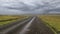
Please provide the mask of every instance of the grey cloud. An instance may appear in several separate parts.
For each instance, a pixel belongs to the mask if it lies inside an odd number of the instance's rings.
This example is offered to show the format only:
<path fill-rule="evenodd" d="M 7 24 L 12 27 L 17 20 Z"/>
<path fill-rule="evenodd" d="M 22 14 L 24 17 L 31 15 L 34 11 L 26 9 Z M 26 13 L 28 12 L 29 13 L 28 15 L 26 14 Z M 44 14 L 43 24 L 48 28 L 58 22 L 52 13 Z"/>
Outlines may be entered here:
<path fill-rule="evenodd" d="M 30 6 L 22 2 L 21 1 L 18 7 L 11 7 L 9 6 L 4 8 L 13 9 L 17 10 L 28 11 L 34 11 L 38 9 L 40 9 L 46 7 L 45 5 L 35 4 L 37 6 Z M 22 7 L 19 6 L 22 5 Z"/>
<path fill-rule="evenodd" d="M 53 12 L 56 11 L 57 13 L 60 12 L 60 1 L 59 0 L 47 0 L 45 1 L 45 0 L 31 0 L 29 3 L 27 0 L 26 1 L 23 1 L 21 0 L 19 1 L 19 0 L 15 1 L 15 0 L 12 1 L 9 1 L 8 3 L 7 2 L 2 2 L 0 3 L 0 7 L 2 7 L 2 8 L 7 8 L 5 9 L 7 12 L 4 12 L 7 13 L 9 11 L 9 12 L 11 12 L 11 10 L 13 10 L 12 12 L 14 13 L 16 13 L 13 11 L 18 10 L 18 11 L 16 11 L 17 13 L 22 13 L 23 12 L 23 13 L 32 13 L 33 14 L 35 13 L 35 14 L 38 14 L 39 13 L 41 14 L 41 13 L 49 13 L 49 12 Z M 32 1 L 34 1 L 33 3 Z M 2 5 L 1 3 L 3 3 Z M 8 9 L 8 11 L 6 9 Z M 1 9 L 0 12 L 1 12 Z M 36 1 L 38 1 L 36 2 Z"/>

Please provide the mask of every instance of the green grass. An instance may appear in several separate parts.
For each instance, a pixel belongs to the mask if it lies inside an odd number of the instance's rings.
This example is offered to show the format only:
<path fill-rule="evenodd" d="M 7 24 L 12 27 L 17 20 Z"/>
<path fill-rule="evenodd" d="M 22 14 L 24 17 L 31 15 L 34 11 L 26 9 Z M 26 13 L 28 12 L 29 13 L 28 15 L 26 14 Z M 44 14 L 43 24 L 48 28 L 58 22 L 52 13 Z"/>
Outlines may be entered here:
<path fill-rule="evenodd" d="M 26 16 L 0 16 L 0 20 L 4 20 L 11 19 L 20 18 L 24 18 Z"/>
<path fill-rule="evenodd" d="M 39 17 L 41 18 L 41 19 L 51 26 L 57 30 L 57 32 L 60 31 L 60 16 L 58 15 L 43 15 Z"/>
<path fill-rule="evenodd" d="M 28 16 L 10 16 L 12 15 L 6 16 L 8 15 L 4 16 L 6 15 L 2 16 L 0 16 L 0 26 L 6 25 L 16 21 L 18 20 L 22 20 L 28 18 Z M 17 18 L 17 19 L 16 20 L 16 18 Z M 11 19 L 11 20 L 10 21 L 10 19 Z M 4 21 L 5 20 L 7 21 Z M 2 22 L 1 23 L 1 21 L 2 21 Z"/>
<path fill-rule="evenodd" d="M 12 20 L 12 21 L 0 22 L 0 26 L 4 26 L 5 25 L 13 22 L 17 20 Z"/>

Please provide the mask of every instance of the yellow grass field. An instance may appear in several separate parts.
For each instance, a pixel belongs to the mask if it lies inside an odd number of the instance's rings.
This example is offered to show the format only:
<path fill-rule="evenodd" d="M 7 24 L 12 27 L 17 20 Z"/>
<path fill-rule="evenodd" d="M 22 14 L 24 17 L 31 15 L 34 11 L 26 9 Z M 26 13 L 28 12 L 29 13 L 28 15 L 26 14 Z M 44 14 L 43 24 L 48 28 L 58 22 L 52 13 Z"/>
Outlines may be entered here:
<path fill-rule="evenodd" d="M 41 15 L 40 18 L 45 22 L 54 28 L 58 31 L 60 31 L 60 15 Z"/>

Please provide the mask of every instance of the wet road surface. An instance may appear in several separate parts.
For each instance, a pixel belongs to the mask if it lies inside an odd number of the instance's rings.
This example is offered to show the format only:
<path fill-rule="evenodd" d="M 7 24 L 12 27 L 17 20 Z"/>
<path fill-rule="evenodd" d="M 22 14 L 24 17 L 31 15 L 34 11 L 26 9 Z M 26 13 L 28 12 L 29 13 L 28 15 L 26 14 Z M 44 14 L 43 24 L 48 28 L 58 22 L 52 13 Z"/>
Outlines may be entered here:
<path fill-rule="evenodd" d="M 21 23 L 15 25 L 2 31 L 1 30 L 0 34 L 54 34 L 54 33 L 50 28 L 46 26 L 42 20 L 37 17 L 32 17 L 28 19 L 29 20 L 24 21 Z"/>

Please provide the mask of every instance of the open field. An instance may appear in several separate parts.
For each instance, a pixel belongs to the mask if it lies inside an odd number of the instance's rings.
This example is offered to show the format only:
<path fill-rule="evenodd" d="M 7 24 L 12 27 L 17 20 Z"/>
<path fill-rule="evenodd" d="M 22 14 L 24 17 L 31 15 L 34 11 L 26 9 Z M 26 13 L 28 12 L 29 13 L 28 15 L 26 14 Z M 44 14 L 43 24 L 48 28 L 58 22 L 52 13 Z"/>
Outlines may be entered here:
<path fill-rule="evenodd" d="M 27 18 L 27 16 L 10 16 L 4 15 L 6 16 L 1 15 L 0 18 L 0 26 L 8 24 L 14 22 L 18 20 L 21 20 Z"/>
<path fill-rule="evenodd" d="M 55 31 L 60 33 L 60 16 L 58 15 L 44 15 L 40 16 L 40 18 L 53 28 Z"/>

